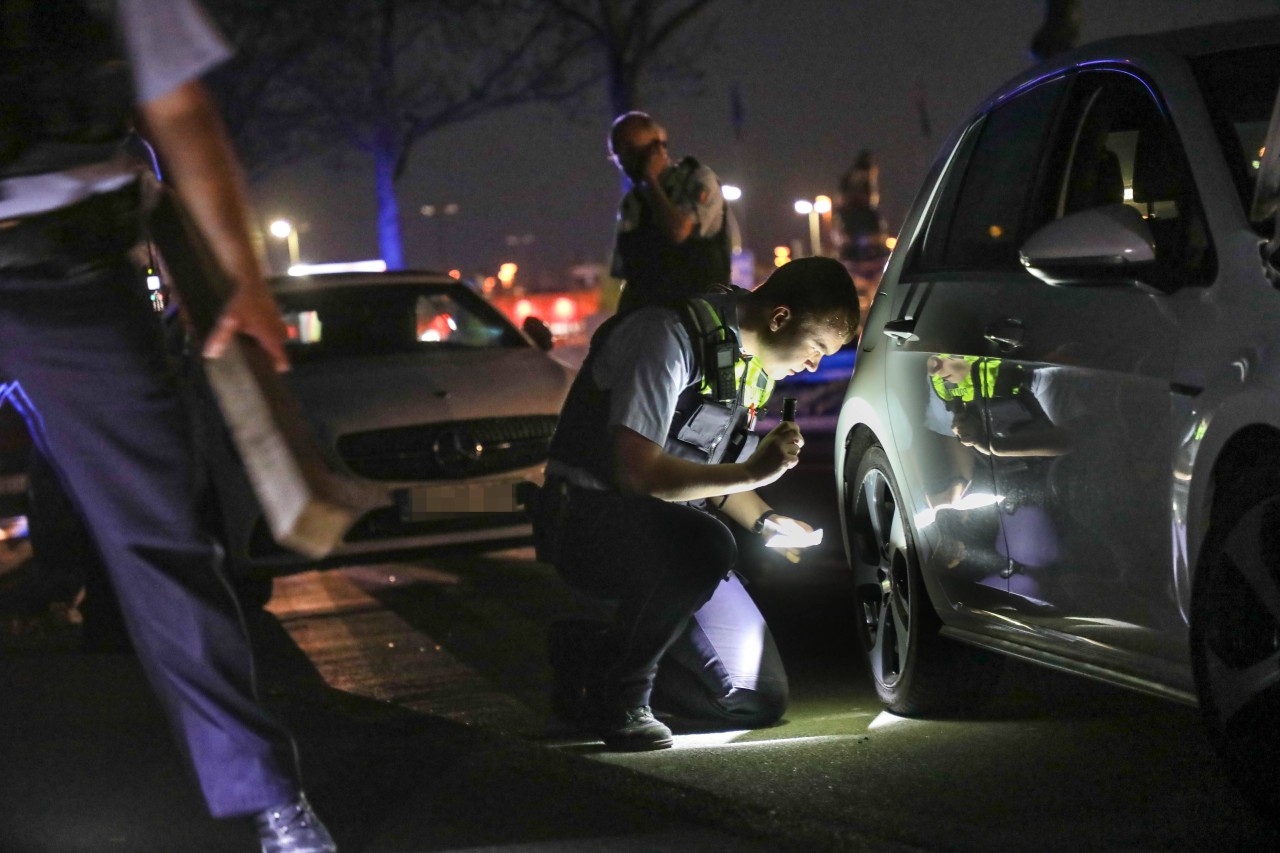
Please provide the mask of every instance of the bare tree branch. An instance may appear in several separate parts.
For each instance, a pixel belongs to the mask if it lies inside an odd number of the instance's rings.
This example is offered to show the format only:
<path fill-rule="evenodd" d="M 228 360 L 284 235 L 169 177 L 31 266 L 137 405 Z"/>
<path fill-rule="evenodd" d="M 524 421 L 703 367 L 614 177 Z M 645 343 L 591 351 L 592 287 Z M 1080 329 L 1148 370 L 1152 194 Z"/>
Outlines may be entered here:
<path fill-rule="evenodd" d="M 640 87 L 643 79 L 698 80 L 702 72 L 697 60 L 702 54 L 688 47 L 694 32 L 692 25 L 704 17 L 715 0 L 547 0 L 546 5 L 555 10 L 567 25 L 583 32 L 594 43 L 594 52 L 608 79 L 608 94 L 614 115 L 634 108 L 641 102 Z"/>

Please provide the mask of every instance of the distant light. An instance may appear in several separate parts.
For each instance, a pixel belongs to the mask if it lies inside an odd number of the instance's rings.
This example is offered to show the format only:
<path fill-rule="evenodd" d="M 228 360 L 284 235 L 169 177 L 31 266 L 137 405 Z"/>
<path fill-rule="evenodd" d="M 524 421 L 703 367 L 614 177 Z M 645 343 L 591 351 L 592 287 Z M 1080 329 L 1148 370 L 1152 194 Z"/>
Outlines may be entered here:
<path fill-rule="evenodd" d="M 891 252 L 896 246 L 897 242 L 897 238 L 893 236 L 890 236 L 885 239 L 885 245 Z"/>
<path fill-rule="evenodd" d="M 993 239 L 998 239 L 1003 236 L 1003 229 L 999 224 L 994 224 L 989 227 L 988 232 L 989 236 Z"/>
<path fill-rule="evenodd" d="M 813 210 L 820 214 L 825 214 L 831 212 L 832 208 L 832 201 L 830 197 L 824 195 L 820 195 L 815 198 L 813 205 Z"/>
<path fill-rule="evenodd" d="M 776 246 L 774 249 L 774 263 L 775 267 L 779 267 L 783 266 L 791 260 L 790 254 L 791 250 L 786 246 Z"/>
<path fill-rule="evenodd" d="M 802 215 L 814 212 L 814 207 L 813 203 L 807 200 L 797 200 L 794 204 L 795 212 Z"/>
<path fill-rule="evenodd" d="M 150 291 L 156 291 L 160 290 L 162 285 L 160 277 L 154 274 L 151 274 L 146 277 L 147 286 Z"/>
<path fill-rule="evenodd" d="M 742 196 L 742 191 L 740 187 L 726 184 L 721 187 L 723 197 L 728 201 L 738 201 Z"/>
<path fill-rule="evenodd" d="M 456 269 L 452 269 L 448 271 L 448 275 L 452 278 L 456 280 L 461 280 L 461 274 L 460 270 Z"/>
<path fill-rule="evenodd" d="M 1250 162 L 1252 166 L 1255 170 L 1260 169 L 1261 164 L 1260 160 L 1254 160 Z"/>
<path fill-rule="evenodd" d="M 1124 187 L 1123 192 L 1123 199 L 1126 201 L 1132 201 L 1134 197 L 1134 192 L 1132 187 Z"/>
<path fill-rule="evenodd" d="M 280 219 L 272 221 L 269 225 L 270 233 L 274 236 L 282 239 L 289 236 L 293 229 L 291 224 L 288 220 Z"/>
<path fill-rule="evenodd" d="M 497 278 L 505 286 L 510 286 L 513 281 L 518 270 L 518 265 L 511 262 L 506 262 L 501 265 L 497 274 Z"/>
<path fill-rule="evenodd" d="M 524 320 L 533 313 L 533 304 L 527 299 L 521 299 L 514 305 L 514 312 L 516 316 L 517 322 L 523 323 Z"/>
<path fill-rule="evenodd" d="M 567 297 L 561 296 L 554 301 L 552 310 L 554 317 L 558 320 L 567 321 L 573 318 L 576 313 L 576 306 L 574 302 Z"/>
<path fill-rule="evenodd" d="M 386 263 L 382 260 L 368 260 L 364 261 L 318 264 L 295 264 L 289 268 L 288 274 L 292 276 L 303 276 L 319 274 L 354 272 L 386 272 Z"/>

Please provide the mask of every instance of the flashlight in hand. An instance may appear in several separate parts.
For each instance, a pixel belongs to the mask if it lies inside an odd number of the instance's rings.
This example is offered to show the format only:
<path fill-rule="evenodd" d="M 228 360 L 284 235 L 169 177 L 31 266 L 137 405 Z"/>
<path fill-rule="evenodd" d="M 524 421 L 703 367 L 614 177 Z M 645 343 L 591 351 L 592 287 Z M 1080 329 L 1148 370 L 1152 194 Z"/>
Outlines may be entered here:
<path fill-rule="evenodd" d="M 797 401 L 795 397 L 784 397 L 782 403 L 782 412 L 781 419 L 785 422 L 794 422 L 796 417 Z"/>

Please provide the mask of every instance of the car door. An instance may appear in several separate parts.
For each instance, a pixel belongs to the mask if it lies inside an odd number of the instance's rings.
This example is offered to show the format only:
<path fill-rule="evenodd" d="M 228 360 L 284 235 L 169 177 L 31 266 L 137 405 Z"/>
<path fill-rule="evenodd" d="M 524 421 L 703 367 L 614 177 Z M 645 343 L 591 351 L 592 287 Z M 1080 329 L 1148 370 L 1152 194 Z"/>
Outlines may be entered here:
<path fill-rule="evenodd" d="M 1000 508 L 1010 563 L 1010 590 L 1019 626 L 1031 632 L 1025 640 L 1123 669 L 1131 655 L 1180 654 L 1165 641 L 1179 616 L 1169 593 L 1170 537 L 1168 482 L 1173 447 L 1170 388 L 1180 328 L 1171 294 L 1209 282 L 1214 261 L 1207 228 L 1176 133 L 1150 82 L 1128 69 L 1093 69 L 1074 76 L 1066 107 L 1046 156 L 1028 224 L 1035 227 L 1099 212 L 1144 223 L 1154 241 L 1155 260 L 1146 282 L 1085 276 L 1069 284 L 1052 284 L 1029 275 L 1004 280 L 992 290 L 992 309 L 982 318 L 987 327 L 1004 326 L 996 341 L 1004 369 L 1012 371 L 1026 413 L 1023 418 L 995 428 L 997 436 L 989 448 L 997 491 L 1006 496 Z"/>
<path fill-rule="evenodd" d="M 899 473 L 909 486 L 926 575 L 937 581 L 958 623 L 989 624 L 988 614 L 1009 609 L 1009 557 L 999 507 L 1001 502 L 991 458 L 975 449 L 974 438 L 989 427 L 1001 368 L 992 334 L 1002 334 L 1002 293 L 1025 283 L 1027 275 L 1018 262 L 1016 242 L 1067 82 L 1060 78 L 1027 88 L 979 119 L 962 135 L 936 189 L 925 227 L 919 230 L 892 296 L 891 318 L 883 328 L 888 337 L 887 381 L 897 403 L 890 408 L 890 421 L 905 470 Z"/>

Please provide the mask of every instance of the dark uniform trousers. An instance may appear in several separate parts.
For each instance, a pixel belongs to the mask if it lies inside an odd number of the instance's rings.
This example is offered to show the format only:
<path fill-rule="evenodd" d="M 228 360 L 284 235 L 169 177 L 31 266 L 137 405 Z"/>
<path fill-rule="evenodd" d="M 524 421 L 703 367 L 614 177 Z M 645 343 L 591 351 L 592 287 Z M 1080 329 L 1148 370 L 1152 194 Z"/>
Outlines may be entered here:
<path fill-rule="evenodd" d="M 198 521 L 197 472 L 189 422 L 166 368 L 157 320 L 135 271 L 123 260 L 87 272 L 43 277 L 0 270 L 0 373 L 18 381 L 26 396 L 28 422 L 97 541 L 139 659 L 181 742 L 185 744 L 211 813 L 217 818 L 248 814 L 297 797 L 296 753 L 290 737 L 257 703 L 251 652 L 243 618 L 222 572 L 221 550 Z"/>
<path fill-rule="evenodd" d="M 788 682 L 775 644 L 763 617 L 732 570 L 737 560 L 737 546 L 726 524 L 701 510 L 644 496 L 568 487 L 559 492 L 546 488 L 540 526 L 554 537 L 555 567 L 568 582 L 591 594 L 619 601 L 613 639 L 619 649 L 609 674 L 610 690 L 625 707 L 650 705 L 711 728 L 745 728 L 769 725 L 781 718 L 788 701 Z"/>

